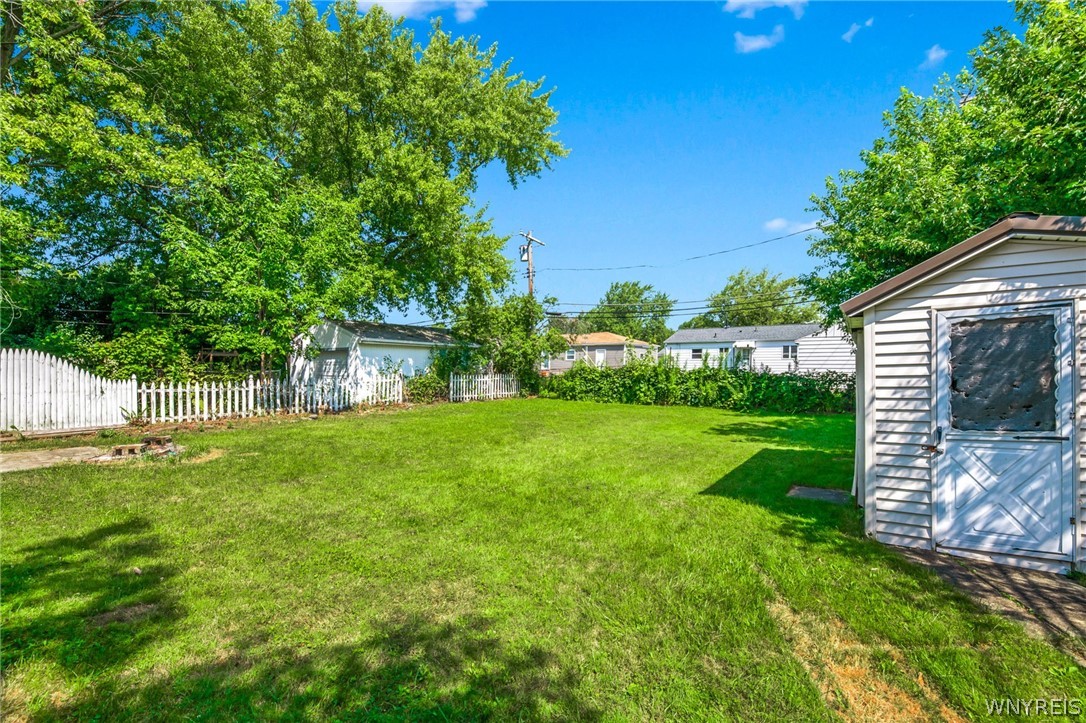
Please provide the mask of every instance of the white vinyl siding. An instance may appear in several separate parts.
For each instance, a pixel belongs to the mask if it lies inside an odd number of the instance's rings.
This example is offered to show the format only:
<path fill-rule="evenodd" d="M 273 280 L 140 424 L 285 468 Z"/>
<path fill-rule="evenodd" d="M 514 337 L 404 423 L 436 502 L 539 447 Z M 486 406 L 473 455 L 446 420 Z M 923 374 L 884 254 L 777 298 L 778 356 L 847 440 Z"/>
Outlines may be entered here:
<path fill-rule="evenodd" d="M 758 341 L 751 351 L 751 369 L 757 371 L 767 370 L 776 373 L 784 373 L 793 371 L 795 366 L 790 359 L 783 357 L 783 348 L 787 345 L 796 343 L 791 341 Z"/>
<path fill-rule="evenodd" d="M 716 367 L 721 357 L 721 347 L 708 347 L 706 342 L 677 343 L 667 346 L 663 353 L 670 355 L 680 369 L 687 370 L 700 368 L 706 362 L 701 359 L 694 359 L 692 353 L 694 349 L 701 349 L 704 357 L 708 357 L 708 365 Z M 723 347 L 723 353 L 726 359 L 730 349 L 730 345 Z"/>
<path fill-rule="evenodd" d="M 855 354 L 853 345 L 846 332 L 834 329 L 827 332 L 820 332 L 803 337 L 798 340 L 758 341 L 742 341 L 741 345 L 754 345 L 749 349 L 751 356 L 750 368 L 754 370 L 768 370 L 775 373 L 784 373 L 798 370 L 811 372 L 831 370 L 851 373 L 855 371 Z M 702 349 L 702 357 L 707 357 L 709 366 L 716 366 L 722 355 L 728 365 L 735 364 L 737 351 L 732 342 L 707 341 L 692 342 L 674 342 L 666 346 L 664 352 L 670 355 L 681 369 L 687 370 L 702 367 L 703 360 L 693 356 L 694 350 Z M 786 346 L 798 346 L 798 363 L 783 353 Z"/>
<path fill-rule="evenodd" d="M 847 333 L 837 328 L 831 328 L 798 339 L 798 350 L 797 367 L 799 371 L 807 372 L 828 371 L 851 373 L 856 371 L 856 350 Z"/>
<path fill-rule="evenodd" d="M 298 384 L 307 384 L 322 379 L 328 379 L 328 374 L 337 374 L 342 379 L 361 381 L 375 378 L 381 371 L 393 371 L 398 367 L 408 377 L 425 372 L 430 367 L 432 354 L 443 347 L 416 343 L 379 342 L 366 340 L 332 322 L 325 322 L 314 327 L 312 339 L 304 341 L 290 359 L 289 368 L 291 382 Z M 322 350 L 314 359 L 305 358 L 305 350 L 311 343 Z"/>
<path fill-rule="evenodd" d="M 931 458 L 921 447 L 932 442 L 934 425 L 932 383 L 934 358 L 932 336 L 932 311 L 1077 300 L 1077 340 L 1079 440 L 1086 436 L 1086 366 L 1083 361 L 1086 356 L 1086 246 L 1082 242 L 1017 239 L 1002 243 L 921 284 L 905 290 L 864 312 L 866 378 L 865 427 L 865 495 L 875 515 L 867 524 L 880 541 L 905 546 L 932 547 L 933 516 Z M 1079 521 L 1086 517 L 1086 455 L 1078 442 Z M 1077 528 L 1080 565 L 1086 557 L 1082 522 Z M 1020 564 L 1035 564 L 1026 557 L 1016 560 Z M 800 363 L 806 362 L 801 345 Z"/>

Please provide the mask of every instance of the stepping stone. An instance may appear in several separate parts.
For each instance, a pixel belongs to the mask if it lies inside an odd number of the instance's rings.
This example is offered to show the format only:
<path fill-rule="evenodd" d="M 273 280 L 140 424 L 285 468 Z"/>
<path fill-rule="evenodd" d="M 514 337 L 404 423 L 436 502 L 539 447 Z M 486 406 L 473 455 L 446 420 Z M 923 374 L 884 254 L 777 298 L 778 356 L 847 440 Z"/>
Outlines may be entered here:
<path fill-rule="evenodd" d="M 837 504 L 848 504 L 851 500 L 851 495 L 848 491 L 841 490 L 809 487 L 794 485 L 788 491 L 787 496 L 805 499 L 812 499 Z"/>

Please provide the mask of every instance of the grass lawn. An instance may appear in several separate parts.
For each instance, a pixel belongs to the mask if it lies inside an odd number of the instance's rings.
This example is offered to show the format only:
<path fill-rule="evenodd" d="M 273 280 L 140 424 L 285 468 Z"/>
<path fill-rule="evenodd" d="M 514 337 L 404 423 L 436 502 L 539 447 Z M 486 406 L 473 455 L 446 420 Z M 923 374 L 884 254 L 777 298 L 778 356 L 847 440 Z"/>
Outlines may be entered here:
<path fill-rule="evenodd" d="M 789 485 L 850 486 L 852 418 L 744 416 L 715 410 L 516 400 L 243 426 L 232 430 L 175 434 L 189 449 L 184 458 L 108 466 L 71 466 L 5 475 L 2 486 L 3 677 L 5 717 L 99 719 L 601 719 L 984 719 L 986 698 L 1065 698 L 1086 692 L 1086 670 L 1014 625 L 985 612 L 891 550 L 863 539 L 856 509 L 785 497 Z"/>

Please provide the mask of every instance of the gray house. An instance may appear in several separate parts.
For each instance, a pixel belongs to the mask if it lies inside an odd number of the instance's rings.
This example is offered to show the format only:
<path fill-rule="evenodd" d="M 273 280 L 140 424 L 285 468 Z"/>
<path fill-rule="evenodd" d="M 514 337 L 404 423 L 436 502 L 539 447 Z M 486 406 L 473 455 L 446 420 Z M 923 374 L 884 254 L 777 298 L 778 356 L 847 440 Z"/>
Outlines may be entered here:
<path fill-rule="evenodd" d="M 570 346 L 565 352 L 554 357 L 545 358 L 541 364 L 541 372 L 545 375 L 565 372 L 577 361 L 582 360 L 596 366 L 605 366 L 615 368 L 623 366 L 631 354 L 640 357 L 650 354 L 653 346 L 645 342 L 609 332 L 595 332 L 581 335 L 564 335 Z"/>

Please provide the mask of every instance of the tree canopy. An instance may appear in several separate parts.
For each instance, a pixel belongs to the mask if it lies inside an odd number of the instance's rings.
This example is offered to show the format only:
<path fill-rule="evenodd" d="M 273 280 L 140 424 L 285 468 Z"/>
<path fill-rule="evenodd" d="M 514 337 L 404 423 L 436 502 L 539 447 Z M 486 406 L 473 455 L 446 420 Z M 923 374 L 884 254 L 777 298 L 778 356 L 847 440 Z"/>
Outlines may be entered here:
<path fill-rule="evenodd" d="M 811 322 L 817 317 L 817 308 L 803 298 L 802 291 L 794 278 L 782 278 L 780 274 L 771 274 L 767 267 L 756 273 L 744 268 L 729 276 L 723 288 L 708 299 L 708 311 L 683 322 L 679 328 L 772 325 Z"/>
<path fill-rule="evenodd" d="M 662 292 L 656 292 L 652 285 L 633 281 L 613 282 L 597 305 L 580 316 L 576 329 L 576 333 L 609 332 L 659 345 L 672 333 L 667 322 L 674 306 L 674 301 Z"/>
<path fill-rule="evenodd" d="M 860 155 L 862 169 L 842 171 L 836 179 L 827 179 L 825 194 L 811 198 L 822 218 L 820 238 L 814 238 L 810 252 L 823 264 L 802 283 L 819 301 L 827 317 L 839 317 L 837 304 L 988 227 L 1009 213 L 1020 211 L 1074 215 L 1086 213 L 1086 55 L 1086 3 L 1076 2 L 1019 2 L 1016 16 L 1027 27 L 1022 38 L 1001 27 L 988 32 L 982 45 L 972 53 L 972 66 L 953 79 L 944 76 L 927 98 L 904 90 L 885 119 L 886 134 Z"/>
<path fill-rule="evenodd" d="M 139 338 L 195 356 L 203 349 L 235 350 L 242 364 L 279 362 L 289 350 L 291 338 L 322 317 L 378 318 L 383 310 L 418 306 L 436 317 L 492 297 L 512 278 L 503 245 L 474 197 L 479 169 L 499 162 L 513 185 L 548 168 L 567 152 L 555 137 L 556 117 L 540 81 L 528 81 L 475 39 L 453 38 L 436 23 L 425 44 L 378 6 L 362 15 L 354 2 L 340 1 L 320 15 L 310 0 L 293 0 L 286 9 L 271 0 L 124 2 L 113 0 L 14 0 L 4 4 L 0 57 L 0 145 L 0 234 L 5 239 L 0 281 L 6 294 L 0 327 L 25 342 L 142 348 Z M 133 371 L 146 372 L 151 358 L 135 361 Z"/>

